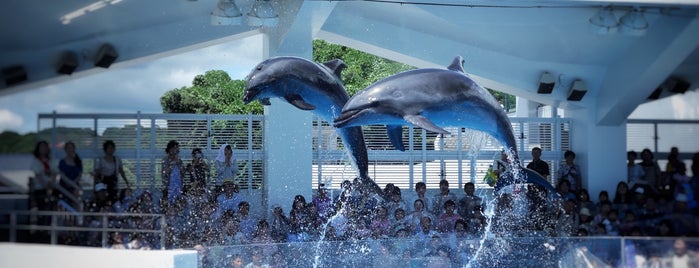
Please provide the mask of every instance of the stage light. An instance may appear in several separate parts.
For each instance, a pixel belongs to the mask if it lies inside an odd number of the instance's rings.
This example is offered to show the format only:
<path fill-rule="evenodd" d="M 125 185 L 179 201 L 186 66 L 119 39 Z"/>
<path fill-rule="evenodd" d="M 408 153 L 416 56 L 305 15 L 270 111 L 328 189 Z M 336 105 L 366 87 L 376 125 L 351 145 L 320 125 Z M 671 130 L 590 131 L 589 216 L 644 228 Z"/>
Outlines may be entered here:
<path fill-rule="evenodd" d="M 278 15 L 268 0 L 256 0 L 253 5 L 253 6 L 248 14 L 248 25 L 255 27 L 261 26 L 268 27 L 273 27 L 277 26 L 279 20 Z"/>
<path fill-rule="evenodd" d="M 214 10 L 211 14 L 211 25 L 238 25 L 242 24 L 242 20 L 243 16 L 241 12 L 233 0 L 219 0 L 218 4 Z"/>
<path fill-rule="evenodd" d="M 612 8 L 609 6 L 598 11 L 594 16 L 589 19 L 589 22 L 591 26 L 591 30 L 596 33 L 604 35 L 605 34 L 612 34 L 617 32 L 619 23 L 618 22 Z"/>
<path fill-rule="evenodd" d="M 635 8 L 622 16 L 619 23 L 620 27 L 620 31 L 624 34 L 632 36 L 644 36 L 649 26 L 649 25 L 642 12 Z"/>

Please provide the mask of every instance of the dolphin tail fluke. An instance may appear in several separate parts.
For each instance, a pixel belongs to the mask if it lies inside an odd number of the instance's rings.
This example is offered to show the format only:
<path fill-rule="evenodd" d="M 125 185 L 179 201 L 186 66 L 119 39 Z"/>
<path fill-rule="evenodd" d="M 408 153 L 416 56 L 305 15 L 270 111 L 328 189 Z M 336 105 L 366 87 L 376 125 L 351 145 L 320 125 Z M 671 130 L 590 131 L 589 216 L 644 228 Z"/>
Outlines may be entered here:
<path fill-rule="evenodd" d="M 417 126 L 429 131 L 441 134 L 449 134 L 451 133 L 437 126 L 431 121 L 427 118 L 421 115 L 405 115 L 404 118 L 406 121 Z"/>
<path fill-rule="evenodd" d="M 387 136 L 388 136 L 391 143 L 394 147 L 396 149 L 401 151 L 405 151 L 405 148 L 403 144 L 402 138 L 402 134 L 403 130 L 402 125 L 388 125 L 386 126 L 387 130 Z"/>
<path fill-rule="evenodd" d="M 302 110 L 314 110 L 316 107 L 314 105 L 310 104 L 303 100 L 303 99 L 300 95 L 296 94 L 292 94 L 288 95 L 283 96 L 287 102 L 298 108 Z"/>

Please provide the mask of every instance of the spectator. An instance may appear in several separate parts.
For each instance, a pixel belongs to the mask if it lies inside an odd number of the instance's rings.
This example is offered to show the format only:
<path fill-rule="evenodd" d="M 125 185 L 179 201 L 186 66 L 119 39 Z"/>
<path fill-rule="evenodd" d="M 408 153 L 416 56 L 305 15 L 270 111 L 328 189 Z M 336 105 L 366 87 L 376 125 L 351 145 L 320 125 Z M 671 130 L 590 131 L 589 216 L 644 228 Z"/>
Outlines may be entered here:
<path fill-rule="evenodd" d="M 118 177 L 121 176 L 128 188 L 131 188 L 124 171 L 122 162 L 119 158 L 115 156 L 116 148 L 114 141 L 110 140 L 106 140 L 103 144 L 103 150 L 105 154 L 103 157 L 98 158 L 94 168 L 95 184 L 102 182 L 107 186 L 107 191 L 108 197 L 112 202 L 116 202 L 118 198 Z"/>
<path fill-rule="evenodd" d="M 50 149 L 48 143 L 45 141 L 38 141 L 33 152 L 34 157 L 31 166 L 34 176 L 30 178 L 29 189 L 30 196 L 29 201 L 29 209 L 48 210 L 53 209 L 51 198 L 54 186 L 54 181 L 59 172 L 52 163 L 50 157 Z"/>
<path fill-rule="evenodd" d="M 531 153 L 533 160 L 526 167 L 535 171 L 541 175 L 543 177 L 547 179 L 550 174 L 550 169 L 548 164 L 544 161 L 540 159 L 542 151 L 540 147 L 534 147 L 531 152 Z"/>
<path fill-rule="evenodd" d="M 402 194 L 400 188 L 396 186 L 396 187 L 393 188 L 392 193 L 389 200 L 386 203 L 386 207 L 387 209 L 389 214 L 391 215 L 395 214 L 395 211 L 400 208 L 401 209 L 405 210 L 408 208 L 406 204 L 403 200 L 402 198 Z"/>
<path fill-rule="evenodd" d="M 572 199 L 572 200 L 576 200 L 576 196 L 575 195 L 570 188 L 570 183 L 567 179 L 563 179 L 558 182 L 558 184 L 556 188 L 558 194 L 565 200 Z"/>
<path fill-rule="evenodd" d="M 587 189 L 583 188 L 582 188 L 578 191 L 577 206 L 579 208 L 583 208 L 583 207 L 587 208 L 591 211 L 595 211 L 597 210 L 596 206 L 590 199 L 589 193 Z"/>
<path fill-rule="evenodd" d="M 289 242 L 302 242 L 307 238 L 308 234 L 308 229 L 310 225 L 310 218 L 307 211 L 306 203 L 305 198 L 301 195 L 297 195 L 294 199 L 290 213 L 290 233 L 288 239 Z"/>
<path fill-rule="evenodd" d="M 222 184 L 223 193 L 219 194 L 216 199 L 218 206 L 216 210 L 215 218 L 217 219 L 221 217 L 222 213 L 230 210 L 237 213 L 239 208 L 240 204 L 245 201 L 238 193 L 238 187 L 232 180 L 228 179 Z"/>
<path fill-rule="evenodd" d="M 442 179 L 439 184 L 440 193 L 436 194 L 433 199 L 433 209 L 431 213 L 438 215 L 442 213 L 442 209 L 444 204 L 447 200 L 451 200 L 454 202 L 458 202 L 456 197 L 452 192 L 450 194 L 449 183 L 446 179 Z"/>
<path fill-rule="evenodd" d="M 244 268 L 244 262 L 242 256 L 239 254 L 235 254 L 231 259 L 231 267 L 234 268 Z"/>
<path fill-rule="evenodd" d="M 464 188 L 465 196 L 459 201 L 458 214 L 464 219 L 472 217 L 474 215 L 476 207 L 482 205 L 482 198 L 475 195 L 475 186 L 473 182 L 468 182 L 464 184 Z"/>
<path fill-rule="evenodd" d="M 129 207 L 132 205 L 132 190 L 128 188 L 125 188 L 120 190 L 119 198 L 117 202 L 112 205 L 112 211 L 118 213 L 120 213 L 127 212 Z"/>
<path fill-rule="evenodd" d="M 649 185 L 647 180 L 646 182 L 644 175 L 645 175 L 644 170 L 641 165 L 635 163 L 637 157 L 637 153 L 634 150 L 627 152 L 627 182 L 629 187 L 632 191 L 638 187 L 647 188 Z"/>
<path fill-rule="evenodd" d="M 318 185 L 317 195 L 313 197 L 312 203 L 316 206 L 317 210 L 317 216 L 321 222 L 326 222 L 328 218 L 332 215 L 333 210 L 333 206 L 332 201 L 327 195 L 327 191 L 323 182 Z"/>
<path fill-rule="evenodd" d="M 426 190 L 426 184 L 423 182 L 417 182 L 414 187 L 414 190 L 416 194 L 416 197 L 411 200 L 410 204 L 414 204 L 415 200 L 419 199 L 423 201 L 424 207 L 428 210 L 432 210 L 433 206 L 430 202 L 431 200 L 425 196 Z M 410 210 L 406 209 L 406 213 Z"/>
<path fill-rule="evenodd" d="M 248 202 L 242 201 L 238 206 L 238 210 L 236 214 L 236 220 L 240 223 L 241 231 L 249 241 L 252 238 L 256 228 L 256 221 L 249 215 L 250 207 Z"/>
<path fill-rule="evenodd" d="M 582 181 L 581 170 L 580 166 L 574 163 L 576 155 L 573 151 L 568 150 L 564 154 L 565 161 L 560 164 L 558 171 L 558 180 L 567 179 L 570 183 L 570 190 L 574 192 L 578 190 L 578 188 L 582 187 Z"/>
<path fill-rule="evenodd" d="M 627 183 L 623 181 L 620 181 L 617 185 L 617 186 L 613 201 L 613 204 L 622 209 L 627 209 L 629 205 L 631 205 L 633 201 L 633 193 L 630 192 Z"/>
<path fill-rule="evenodd" d="M 651 188 L 652 193 L 657 193 L 660 181 L 661 173 L 660 167 L 655 160 L 653 154 L 648 148 L 642 150 L 641 155 L 641 161 L 640 165 L 643 170 L 643 176 L 642 180 L 646 181 Z"/>
<path fill-rule="evenodd" d="M 443 233 L 451 233 L 454 231 L 454 227 L 457 220 L 463 220 L 461 216 L 455 213 L 455 209 L 456 207 L 455 202 L 451 200 L 447 200 L 444 204 L 444 213 L 440 215 L 437 224 L 437 230 Z"/>
<path fill-rule="evenodd" d="M 80 198 L 82 190 L 80 186 L 80 179 L 82 178 L 83 168 L 81 158 L 76 153 L 76 145 L 71 141 L 64 143 L 64 148 L 66 155 L 59 163 L 58 168 L 60 172 L 60 180 L 59 185 L 69 193 L 77 198 Z M 74 208 L 79 209 L 79 204 L 75 204 Z M 62 197 L 63 193 L 59 193 L 59 198 L 64 199 Z"/>
<path fill-rule="evenodd" d="M 412 235 L 420 230 L 422 218 L 427 217 L 431 219 L 434 218 L 432 214 L 425 210 L 424 204 L 421 199 L 414 200 L 414 210 L 411 214 L 406 217 L 406 221 L 410 224 L 408 230 Z"/>
<path fill-rule="evenodd" d="M 217 186 L 221 186 L 223 182 L 229 180 L 233 182 L 235 181 L 236 175 L 238 169 L 236 159 L 233 154 L 231 145 L 226 144 L 222 144 L 220 148 L 217 157 L 215 161 L 215 166 L 218 174 L 216 184 Z"/>
<path fill-rule="evenodd" d="M 202 151 L 200 148 L 194 148 L 192 151 L 192 162 L 186 166 L 186 170 L 190 179 L 190 188 L 195 187 L 205 187 L 208 180 L 210 170 L 206 160 Z"/>
<path fill-rule="evenodd" d="M 270 226 L 271 232 L 272 237 L 276 243 L 282 243 L 286 242 L 287 236 L 289 232 L 289 220 L 284 214 L 280 204 L 276 204 L 272 206 L 273 208 L 273 213 Z"/>
<path fill-rule="evenodd" d="M 268 264 L 264 263 L 264 258 L 262 249 L 258 247 L 254 247 L 251 252 L 252 260 L 253 261 L 249 263 L 244 267 L 247 268 L 269 268 Z"/>
<path fill-rule="evenodd" d="M 163 158 L 161 166 L 163 187 L 165 188 L 163 192 L 163 199 L 166 200 L 168 205 L 172 205 L 182 194 L 183 190 L 183 183 L 184 169 L 183 162 L 179 156 L 179 142 L 172 140 L 168 142 L 165 152 L 167 155 Z"/>

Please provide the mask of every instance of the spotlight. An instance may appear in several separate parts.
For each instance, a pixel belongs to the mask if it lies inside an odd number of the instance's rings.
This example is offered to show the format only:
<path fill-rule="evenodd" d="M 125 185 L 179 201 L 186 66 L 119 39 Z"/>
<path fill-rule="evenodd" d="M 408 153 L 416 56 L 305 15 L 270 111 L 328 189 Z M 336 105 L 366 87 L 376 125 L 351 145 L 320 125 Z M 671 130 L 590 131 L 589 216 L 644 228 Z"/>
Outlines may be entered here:
<path fill-rule="evenodd" d="M 582 80 L 576 79 L 573 83 L 570 90 L 568 94 L 567 100 L 570 101 L 579 101 L 583 98 L 587 91 L 586 85 L 585 84 Z"/>
<path fill-rule="evenodd" d="M 242 14 L 237 6 L 233 0 L 219 0 L 216 8 L 211 14 L 211 25 L 238 25 L 242 24 Z"/>
<path fill-rule="evenodd" d="M 116 59 L 118 55 L 114 47 L 109 44 L 103 44 L 99 49 L 95 57 L 95 66 L 104 68 L 108 68 Z"/>
<path fill-rule="evenodd" d="M 604 8 L 597 12 L 594 16 L 589 19 L 589 23 L 591 24 L 591 30 L 596 33 L 604 35 L 605 34 L 612 34 L 617 32 L 619 23 L 618 22 L 611 6 L 609 6 Z"/>
<path fill-rule="evenodd" d="M 279 20 L 278 15 L 268 0 L 256 0 L 253 5 L 253 6 L 248 14 L 248 25 L 253 27 L 262 26 L 269 27 L 273 27 L 277 26 Z"/>
<path fill-rule="evenodd" d="M 19 65 L 12 65 L 14 66 L 9 66 L 2 69 L 2 73 L 5 81 L 6 86 L 10 86 L 26 81 L 28 78 L 27 73 L 23 66 Z"/>
<path fill-rule="evenodd" d="M 539 81 L 539 84 L 537 93 L 540 94 L 551 94 L 555 86 L 555 78 L 549 73 L 548 72 L 544 72 L 541 77 Z"/>
<path fill-rule="evenodd" d="M 649 25 L 642 12 L 635 8 L 621 17 L 619 25 L 620 25 L 620 31 L 624 34 L 632 36 L 644 36 L 649 26 Z"/>
<path fill-rule="evenodd" d="M 72 51 L 67 51 L 62 54 L 62 55 L 57 67 L 57 73 L 61 74 L 65 74 L 69 75 L 72 74 L 79 64 L 78 61 L 78 57 L 76 53 Z"/>

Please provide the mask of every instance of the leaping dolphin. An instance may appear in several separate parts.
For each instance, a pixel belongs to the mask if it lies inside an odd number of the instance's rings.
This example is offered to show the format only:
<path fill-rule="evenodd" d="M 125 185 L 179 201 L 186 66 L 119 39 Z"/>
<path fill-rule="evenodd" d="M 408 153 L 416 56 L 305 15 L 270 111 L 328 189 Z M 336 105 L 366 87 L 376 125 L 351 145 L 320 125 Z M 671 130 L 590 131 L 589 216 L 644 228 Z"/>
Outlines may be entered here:
<path fill-rule="evenodd" d="M 246 78 L 246 88 L 243 98 L 244 103 L 247 104 L 254 100 L 258 100 L 262 105 L 270 105 L 269 98 L 282 98 L 292 105 L 303 110 L 309 110 L 327 122 L 332 122 L 349 98 L 348 94 L 340 79 L 342 70 L 348 66 L 342 60 L 336 59 L 321 64 L 302 58 L 285 56 L 270 58 L 258 64 Z M 368 160 L 367 151 L 361 126 L 336 129 L 336 130 L 350 153 L 353 164 L 358 171 L 361 183 L 372 191 L 381 193 L 381 189 L 368 176 Z"/>
<path fill-rule="evenodd" d="M 402 150 L 402 126 L 411 124 L 435 133 L 448 134 L 441 126 L 464 127 L 484 132 L 492 136 L 503 144 L 506 149 L 514 154 L 511 163 L 521 167 L 516 149 L 516 141 L 509 119 L 500 105 L 489 92 L 467 76 L 463 69 L 463 58 L 458 55 L 446 69 L 426 68 L 407 71 L 379 80 L 356 94 L 345 104 L 339 117 L 335 119 L 334 126 L 338 128 L 377 124 L 386 124 L 391 142 L 397 149 Z M 554 188 L 540 176 L 526 176 L 528 182 L 544 185 L 549 190 L 555 192 Z"/>

